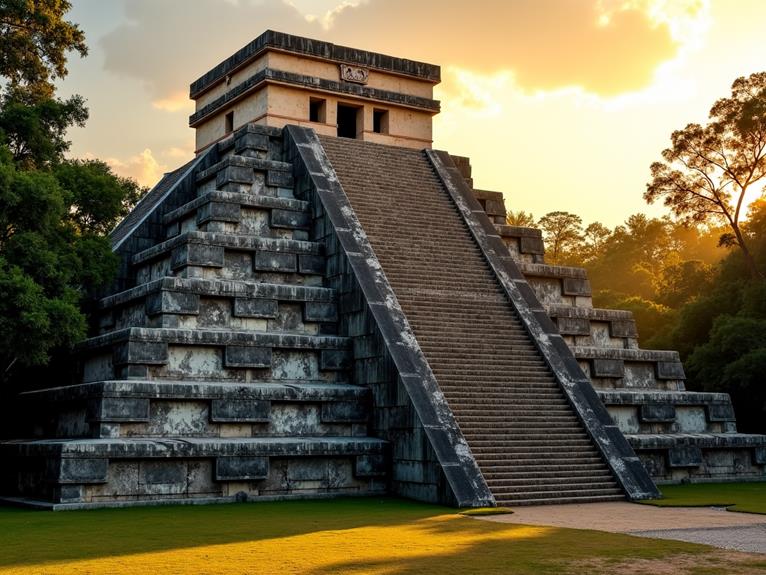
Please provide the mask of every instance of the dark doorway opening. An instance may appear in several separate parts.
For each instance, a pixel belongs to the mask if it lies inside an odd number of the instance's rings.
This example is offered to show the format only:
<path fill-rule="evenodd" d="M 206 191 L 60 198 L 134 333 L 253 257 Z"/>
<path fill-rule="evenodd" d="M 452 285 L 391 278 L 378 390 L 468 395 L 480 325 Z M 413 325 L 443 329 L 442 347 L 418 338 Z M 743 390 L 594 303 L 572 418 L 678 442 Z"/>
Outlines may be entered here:
<path fill-rule="evenodd" d="M 359 114 L 360 108 L 357 107 L 338 104 L 337 113 L 338 137 L 352 138 L 356 138 L 358 133 L 357 120 Z"/>
<path fill-rule="evenodd" d="M 388 123 L 388 112 L 385 110 L 375 109 L 373 112 L 373 132 L 378 133 L 386 134 L 389 132 Z"/>
<path fill-rule="evenodd" d="M 311 122 L 324 123 L 326 122 L 326 100 L 320 99 L 310 98 L 310 115 L 309 119 Z"/>

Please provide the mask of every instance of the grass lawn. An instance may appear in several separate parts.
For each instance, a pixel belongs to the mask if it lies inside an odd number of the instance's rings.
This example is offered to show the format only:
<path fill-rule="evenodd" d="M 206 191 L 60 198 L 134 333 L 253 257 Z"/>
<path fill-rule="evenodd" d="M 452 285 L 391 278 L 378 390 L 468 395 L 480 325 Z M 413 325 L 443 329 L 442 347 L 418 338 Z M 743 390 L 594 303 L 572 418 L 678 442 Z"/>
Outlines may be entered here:
<path fill-rule="evenodd" d="M 480 574 L 679 573 L 697 574 L 728 573 L 746 574 L 766 573 L 766 558 L 673 541 L 655 540 L 593 531 L 513 525 L 482 521 L 457 514 L 455 510 L 394 499 L 344 499 L 339 500 L 194 506 L 155 507 L 51 513 L 0 507 L 0 573 L 70 574 L 99 573 L 119 574 L 156 573 L 167 575 L 178 573 L 323 574 Z"/>
<path fill-rule="evenodd" d="M 660 486 L 664 499 L 650 500 L 643 502 L 649 505 L 674 507 L 685 506 L 715 506 L 726 507 L 732 511 L 766 514 L 766 482 L 757 482 L 753 483 L 720 483 L 673 485 Z"/>

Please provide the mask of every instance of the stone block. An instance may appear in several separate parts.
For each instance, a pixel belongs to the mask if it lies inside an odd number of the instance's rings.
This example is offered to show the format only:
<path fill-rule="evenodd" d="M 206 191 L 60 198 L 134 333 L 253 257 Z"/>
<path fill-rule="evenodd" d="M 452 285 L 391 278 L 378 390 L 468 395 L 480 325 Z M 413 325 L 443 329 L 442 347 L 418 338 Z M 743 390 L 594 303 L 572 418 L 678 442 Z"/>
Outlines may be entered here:
<path fill-rule="evenodd" d="M 753 451 L 753 462 L 758 465 L 766 465 L 766 447 L 756 447 Z"/>
<path fill-rule="evenodd" d="M 342 370 L 350 368 L 352 363 L 352 357 L 348 350 L 321 350 L 320 355 L 320 370 Z"/>
<path fill-rule="evenodd" d="M 149 417 L 150 402 L 149 398 L 105 397 L 94 401 L 90 405 L 89 420 L 96 422 L 135 422 L 148 421 Z"/>
<path fill-rule="evenodd" d="M 225 347 L 224 362 L 225 367 L 246 368 L 267 368 L 271 366 L 272 354 L 271 348 L 262 347 L 230 345 Z"/>
<path fill-rule="evenodd" d="M 625 372 L 623 360 L 615 359 L 592 359 L 592 376 L 596 377 L 615 378 L 622 378 Z"/>
<path fill-rule="evenodd" d="M 386 474 L 388 466 L 386 457 L 382 454 L 365 454 L 356 457 L 355 462 L 354 475 L 357 477 L 384 477 Z"/>
<path fill-rule="evenodd" d="M 249 150 L 254 150 L 268 152 L 269 148 L 269 139 L 267 135 L 247 132 L 236 138 L 235 143 L 235 153 L 242 156 L 242 152 Z"/>
<path fill-rule="evenodd" d="M 562 292 L 564 295 L 585 296 L 591 296 L 591 287 L 588 279 L 564 277 L 562 283 Z"/>
<path fill-rule="evenodd" d="M 270 420 L 271 402 L 266 400 L 215 399 L 211 401 L 210 418 L 211 422 L 243 422 L 250 423 L 267 422 Z"/>
<path fill-rule="evenodd" d="M 220 246 L 209 245 L 192 243 L 179 246 L 172 251 L 171 258 L 171 268 L 176 269 L 185 266 L 223 267 L 224 263 L 224 248 Z"/>
<path fill-rule="evenodd" d="M 581 335 L 585 336 L 590 335 L 590 321 L 586 318 L 579 318 L 557 317 L 557 323 L 559 332 L 563 335 Z"/>
<path fill-rule="evenodd" d="M 147 365 L 141 365 L 129 364 L 116 369 L 115 376 L 121 379 L 128 379 L 126 380 L 135 379 L 147 379 L 149 376 L 149 369 Z"/>
<path fill-rule="evenodd" d="M 706 405 L 708 420 L 711 422 L 721 422 L 736 421 L 736 417 L 731 403 L 722 403 L 714 404 L 716 403 Z"/>
<path fill-rule="evenodd" d="M 636 326 L 634 321 L 630 320 L 614 320 L 609 323 L 609 331 L 611 336 L 615 338 L 634 338 L 638 337 Z"/>
<path fill-rule="evenodd" d="M 314 274 L 325 275 L 325 268 L 326 260 L 325 256 L 321 255 L 302 254 L 298 256 L 298 272 L 306 274 Z"/>
<path fill-rule="evenodd" d="M 216 187 L 219 188 L 231 183 L 248 184 L 252 184 L 254 181 L 254 171 L 252 168 L 241 166 L 228 166 L 216 172 Z"/>
<path fill-rule="evenodd" d="M 293 228 L 308 229 L 310 226 L 310 214 L 307 212 L 301 212 L 289 210 L 275 209 L 271 209 L 271 226 L 277 228 Z"/>
<path fill-rule="evenodd" d="M 326 459 L 312 458 L 303 458 L 295 460 L 290 460 L 288 464 L 287 476 L 288 480 L 295 481 L 321 481 L 326 479 L 328 475 L 328 463 Z"/>
<path fill-rule="evenodd" d="M 224 202 L 216 202 L 212 201 L 199 207 L 197 211 L 196 220 L 198 224 L 202 224 L 211 221 L 239 222 L 241 218 L 241 210 L 239 204 Z"/>
<path fill-rule="evenodd" d="M 504 204 L 502 199 L 487 199 L 485 203 L 485 211 L 489 216 L 498 215 L 505 216 L 506 212 Z"/>
<path fill-rule="evenodd" d="M 303 319 L 308 322 L 334 322 L 338 320 L 338 315 L 337 304 L 334 302 L 315 302 L 307 301 L 304 306 Z"/>
<path fill-rule="evenodd" d="M 295 253 L 276 252 L 260 250 L 256 252 L 254 264 L 255 270 L 262 271 L 287 272 L 295 272 L 297 269 Z"/>
<path fill-rule="evenodd" d="M 287 171 L 277 170 L 268 170 L 267 177 L 267 185 L 270 186 L 285 188 L 292 188 L 294 183 L 292 173 Z"/>
<path fill-rule="evenodd" d="M 276 318 L 278 311 L 278 302 L 274 299 L 262 299 L 240 298 L 234 298 L 234 306 L 233 315 L 237 317 L 266 318 Z"/>
<path fill-rule="evenodd" d="M 321 417 L 321 421 L 325 423 L 341 423 L 364 422 L 368 421 L 368 413 L 367 406 L 363 403 L 359 401 L 334 401 L 332 402 L 326 402 L 322 404 Z"/>
<path fill-rule="evenodd" d="M 681 380 L 685 379 L 685 374 L 683 369 L 683 365 L 679 362 L 658 361 L 656 364 L 656 373 L 657 379 L 670 380 Z"/>
<path fill-rule="evenodd" d="M 676 413 L 675 406 L 671 404 L 648 404 L 640 406 L 640 419 L 644 422 L 673 422 L 676 418 Z"/>
<path fill-rule="evenodd" d="M 544 254 L 544 243 L 542 239 L 543 238 L 522 236 L 520 239 L 520 252 L 524 254 L 537 254 L 541 255 Z"/>
<path fill-rule="evenodd" d="M 269 457 L 253 457 L 239 456 L 237 457 L 222 457 L 216 458 L 215 469 L 215 481 L 254 480 L 262 480 L 269 476 Z"/>
<path fill-rule="evenodd" d="M 107 458 L 63 458 L 59 461 L 53 463 L 57 468 L 51 479 L 56 483 L 63 484 L 97 484 L 106 482 L 109 462 Z"/>
<path fill-rule="evenodd" d="M 166 363 L 168 359 L 168 348 L 167 343 L 162 342 L 128 341 L 115 346 L 113 352 L 113 362 L 115 365 L 134 364 L 140 364 L 161 365 Z"/>
<path fill-rule="evenodd" d="M 699 467 L 702 463 L 702 453 L 700 448 L 695 446 L 680 446 L 678 447 L 673 447 L 668 450 L 668 460 L 670 468 L 691 467 Z"/>
<path fill-rule="evenodd" d="M 61 503 L 74 503 L 81 502 L 83 498 L 83 493 L 84 489 L 82 484 L 72 484 L 70 485 L 61 485 L 58 489 L 58 498 Z"/>
<path fill-rule="evenodd" d="M 168 485 L 172 484 L 176 485 L 186 483 L 187 473 L 186 463 L 182 461 L 163 460 L 161 461 L 143 461 L 140 463 L 139 476 L 139 483 L 146 485 Z"/>
<path fill-rule="evenodd" d="M 191 315 L 199 313 L 199 295 L 191 293 L 173 292 L 164 290 L 147 295 L 145 303 L 145 313 L 150 316 L 164 313 L 168 314 Z"/>

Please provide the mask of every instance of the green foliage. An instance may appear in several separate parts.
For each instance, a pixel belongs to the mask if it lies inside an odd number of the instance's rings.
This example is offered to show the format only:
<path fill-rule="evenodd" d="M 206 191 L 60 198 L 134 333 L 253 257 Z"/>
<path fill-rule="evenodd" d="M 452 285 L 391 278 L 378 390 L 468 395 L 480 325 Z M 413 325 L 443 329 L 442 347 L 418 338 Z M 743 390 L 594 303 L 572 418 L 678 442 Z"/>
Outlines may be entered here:
<path fill-rule="evenodd" d="M 569 263 L 569 258 L 580 243 L 582 238 L 582 219 L 578 215 L 560 211 L 555 211 L 547 214 L 538 220 L 538 225 L 542 230 L 546 246 L 546 255 L 549 262 L 554 265 Z"/>
<path fill-rule="evenodd" d="M 651 181 L 644 196 L 649 203 L 661 199 L 682 222 L 714 222 L 727 224 L 728 231 L 720 236 L 720 246 L 739 246 L 752 278 L 764 279 L 763 270 L 756 263 L 750 253 L 749 240 L 740 227 L 744 214 L 744 199 L 749 190 L 761 185 L 766 175 L 766 71 L 735 79 L 730 97 L 719 99 L 710 110 L 708 125 L 690 124 L 683 129 L 672 133 L 671 147 L 662 151 L 663 161 L 653 163 L 651 167 Z"/>
<path fill-rule="evenodd" d="M 83 126 L 88 117 L 83 98 L 76 95 L 66 100 L 61 100 L 53 97 L 33 98 L 29 101 L 25 101 L 18 94 L 11 92 L 4 96 L 0 105 L 0 134 L 12 153 L 14 160 L 18 165 L 30 168 L 49 166 L 62 160 L 65 152 L 69 149 L 70 143 L 66 139 L 66 131 L 71 125 Z"/>
<path fill-rule="evenodd" d="M 0 76 L 7 78 L 12 86 L 35 86 L 39 89 L 46 86 L 49 97 L 53 92 L 52 81 L 67 75 L 66 52 L 75 50 L 82 56 L 88 54 L 84 35 L 77 25 L 64 20 L 64 14 L 72 7 L 68 0 L 0 0 Z"/>
<path fill-rule="evenodd" d="M 766 412 L 766 386 L 763 381 L 763 375 L 766 371 L 766 319 L 736 316 L 722 315 L 715 319 L 707 342 L 695 348 L 685 363 L 690 376 L 698 387 L 706 391 L 723 391 L 731 394 L 732 400 L 737 408 L 739 426 L 742 431 L 763 431 L 763 419 Z"/>
<path fill-rule="evenodd" d="M 86 321 L 81 308 L 87 297 L 112 280 L 118 261 L 104 232 L 111 228 L 125 210 L 124 201 L 140 191 L 135 182 L 116 177 L 103 162 L 68 161 L 59 164 L 50 171 L 27 170 L 16 167 L 7 149 L 0 148 L 0 302 L 2 321 L 0 325 L 0 369 L 7 379 L 9 368 L 44 364 L 53 349 L 61 346 L 68 347 L 86 335 Z"/>
<path fill-rule="evenodd" d="M 506 223 L 511 226 L 526 227 L 534 227 L 536 221 L 533 214 L 531 212 L 519 211 L 515 212 L 509 209 L 506 216 Z"/>
<path fill-rule="evenodd" d="M 105 235 L 124 217 L 147 190 L 138 185 L 134 180 L 115 176 L 110 167 L 101 160 L 74 160 L 58 164 L 52 172 L 65 193 L 71 207 L 68 215 L 78 232 L 83 233 L 87 231 Z"/>
<path fill-rule="evenodd" d="M 660 275 L 655 281 L 658 302 L 671 308 L 678 308 L 684 304 L 693 300 L 711 288 L 714 271 L 712 266 L 698 260 L 689 260 L 665 266 Z"/>
<path fill-rule="evenodd" d="M 0 99 L 0 377 L 7 382 L 18 368 L 45 365 L 51 357 L 85 336 L 87 322 L 83 310 L 90 296 L 112 280 L 118 263 L 105 236 L 145 191 L 131 180 L 116 177 L 105 163 L 98 161 L 65 160 L 64 155 L 70 146 L 65 134 L 72 125 L 82 126 L 89 116 L 82 97 L 75 95 L 66 100 L 56 99 L 54 81 L 67 75 L 66 56 L 70 50 L 86 56 L 85 36 L 77 26 L 63 19 L 71 4 L 65 0 L 0 0 L 0 75 L 5 81 Z"/>

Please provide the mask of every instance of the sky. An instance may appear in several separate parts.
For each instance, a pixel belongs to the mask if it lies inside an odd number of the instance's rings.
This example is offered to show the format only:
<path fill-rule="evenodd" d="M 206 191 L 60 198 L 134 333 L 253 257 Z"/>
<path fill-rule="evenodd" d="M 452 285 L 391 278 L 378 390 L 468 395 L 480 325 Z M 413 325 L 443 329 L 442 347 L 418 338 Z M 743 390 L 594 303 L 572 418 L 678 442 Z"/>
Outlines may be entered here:
<path fill-rule="evenodd" d="M 118 172 L 149 186 L 193 156 L 193 131 L 187 125 L 194 103 L 188 99 L 190 83 L 268 28 L 442 66 L 442 83 L 434 89 L 443 111 L 434 118 L 434 147 L 471 158 L 475 187 L 503 192 L 508 209 L 542 215 L 555 209 L 577 213 L 586 224 L 597 220 L 613 228 L 633 213 L 666 214 L 664 206 L 649 206 L 642 200 L 651 165 L 668 145 L 671 133 L 691 122 L 703 123 L 714 100 L 728 95 L 735 78 L 766 70 L 766 0 L 477 0 L 470 3 L 454 0 L 74 0 L 68 18 L 84 30 L 90 51 L 87 58 L 70 55 L 69 74 L 58 87 L 62 96 L 77 93 L 86 97 L 91 115 L 86 127 L 70 130 L 71 157 L 103 158 Z"/>

